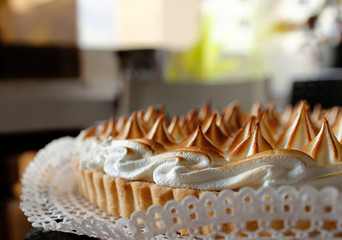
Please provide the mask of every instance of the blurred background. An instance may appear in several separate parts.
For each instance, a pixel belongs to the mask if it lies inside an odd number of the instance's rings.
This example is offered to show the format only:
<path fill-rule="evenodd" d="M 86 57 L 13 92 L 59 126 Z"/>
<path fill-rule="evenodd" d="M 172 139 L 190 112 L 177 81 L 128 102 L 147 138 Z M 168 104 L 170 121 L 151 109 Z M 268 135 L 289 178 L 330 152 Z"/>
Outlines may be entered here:
<path fill-rule="evenodd" d="M 342 75 L 341 44 L 342 24 L 341 11 L 342 1 L 338 0 L 186 0 L 0 0 L 0 173 L 1 187 L 0 204 L 0 239 L 23 239 L 31 227 L 19 209 L 20 178 L 25 168 L 38 150 L 54 139 L 65 135 L 76 136 L 80 130 L 110 117 L 130 113 L 135 110 L 163 104 L 168 114 L 184 114 L 192 107 L 198 107 L 207 102 L 218 108 L 222 108 L 237 99 L 247 111 L 256 100 L 266 104 L 272 100 L 280 111 L 288 104 L 293 104 L 304 98 L 312 105 L 319 103 L 325 108 L 341 104 Z"/>

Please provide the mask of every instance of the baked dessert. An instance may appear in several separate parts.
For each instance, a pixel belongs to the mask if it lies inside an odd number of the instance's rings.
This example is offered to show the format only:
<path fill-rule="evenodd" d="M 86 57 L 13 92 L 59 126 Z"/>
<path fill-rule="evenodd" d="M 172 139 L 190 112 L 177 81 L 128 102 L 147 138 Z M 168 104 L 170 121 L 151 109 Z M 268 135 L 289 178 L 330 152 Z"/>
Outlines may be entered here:
<path fill-rule="evenodd" d="M 82 131 L 76 139 L 76 148 L 73 161 L 79 187 L 83 196 L 97 206 L 115 216 L 128 217 L 136 210 L 146 211 L 152 204 L 163 205 L 171 199 L 181 202 L 188 195 L 199 197 L 209 191 L 216 194 L 225 189 L 237 190 L 244 187 L 253 187 L 290 185 L 299 186 L 310 184 L 320 188 L 326 186 L 341 188 L 339 183 L 342 179 L 341 108 L 337 107 L 325 110 L 317 106 L 311 110 L 306 101 L 302 102 L 295 106 L 288 106 L 283 112 L 277 112 L 273 103 L 265 107 L 258 103 L 254 104 L 249 112 L 244 112 L 238 102 L 233 102 L 222 110 L 212 110 L 210 104 L 205 104 L 199 109 L 191 109 L 185 116 L 168 118 L 162 106 L 157 109 L 150 107 L 145 111 L 141 110 L 133 113 L 128 117 L 123 116 L 116 120 L 112 118 L 101 124 Z M 225 232 L 230 232 L 229 226 L 226 226 Z"/>

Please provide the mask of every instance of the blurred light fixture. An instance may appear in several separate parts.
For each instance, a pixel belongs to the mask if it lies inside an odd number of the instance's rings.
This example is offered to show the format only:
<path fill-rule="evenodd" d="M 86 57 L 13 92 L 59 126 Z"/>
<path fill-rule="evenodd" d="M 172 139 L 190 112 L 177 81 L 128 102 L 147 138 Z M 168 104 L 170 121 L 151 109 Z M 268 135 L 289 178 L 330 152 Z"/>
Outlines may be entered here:
<path fill-rule="evenodd" d="M 109 49 L 118 50 L 162 48 L 171 49 L 184 49 L 195 42 L 198 32 L 198 27 L 200 16 L 201 1 L 195 0 L 189 0 L 185 1 L 181 0 L 102 0 L 95 1 L 91 0 L 77 0 L 77 12 L 78 42 L 79 46 L 84 49 Z"/>

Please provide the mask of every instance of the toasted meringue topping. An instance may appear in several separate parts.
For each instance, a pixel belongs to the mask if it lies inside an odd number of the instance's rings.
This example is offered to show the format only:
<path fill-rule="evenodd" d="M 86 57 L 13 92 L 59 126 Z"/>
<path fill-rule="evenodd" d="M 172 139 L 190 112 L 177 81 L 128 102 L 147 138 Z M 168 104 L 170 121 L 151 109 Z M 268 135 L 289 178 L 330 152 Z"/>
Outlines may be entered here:
<path fill-rule="evenodd" d="M 118 133 L 123 129 L 123 128 L 127 122 L 129 118 L 127 116 L 123 115 L 121 116 L 120 116 L 116 123 L 115 129 L 117 134 Z"/>
<path fill-rule="evenodd" d="M 318 188 L 322 188 L 328 186 L 332 186 L 337 188 L 341 190 L 342 172 L 342 163 L 337 163 L 339 164 L 320 166 L 318 166 L 310 168 L 305 177 L 301 181 L 294 185 L 302 186 L 300 185 L 312 185 Z"/>
<path fill-rule="evenodd" d="M 108 139 L 109 136 L 114 137 L 116 135 L 115 128 L 115 123 L 114 118 L 111 117 L 109 120 L 102 125 L 100 125 L 102 129 L 100 132 L 99 137 L 98 135 L 99 140 L 104 140 Z"/>
<path fill-rule="evenodd" d="M 137 112 L 133 112 L 132 114 L 123 127 L 119 133 L 117 134 L 116 139 L 130 139 L 139 138 L 143 137 L 144 133 L 139 123 L 137 116 Z"/>
<path fill-rule="evenodd" d="M 97 132 L 97 128 L 96 127 L 92 127 L 87 129 L 83 132 L 82 136 L 83 140 L 87 140 L 86 139 L 91 137 L 95 137 Z"/>
<path fill-rule="evenodd" d="M 93 127 L 89 128 L 82 132 L 82 136 L 83 140 L 87 139 L 88 138 L 95 137 L 100 140 L 102 141 L 107 139 L 107 138 L 111 136 L 113 137 L 116 135 L 115 128 L 115 120 L 112 118 L 111 117 L 108 121 L 101 124 L 96 127 Z"/>
<path fill-rule="evenodd" d="M 180 145 L 179 147 L 190 147 L 194 146 L 199 147 L 204 147 L 211 148 L 220 153 L 222 153 L 222 152 L 211 140 L 206 137 L 202 131 L 202 129 L 203 128 L 199 127 L 181 144 Z"/>
<path fill-rule="evenodd" d="M 278 137 L 271 132 L 276 131 L 275 127 L 268 125 L 271 123 L 267 123 L 267 112 L 265 112 L 261 117 L 259 121 L 260 129 L 262 133 L 262 134 L 267 141 L 273 146 L 277 145 L 276 144 L 276 142 L 275 138 Z M 271 130 L 272 128 L 274 129 L 273 131 Z"/>
<path fill-rule="evenodd" d="M 145 122 L 144 117 L 145 114 L 143 110 L 139 110 L 137 113 L 137 117 L 140 128 L 142 131 L 144 135 L 149 131 L 151 127 Z"/>
<path fill-rule="evenodd" d="M 206 122 L 211 115 L 211 108 L 209 103 L 205 103 L 200 109 L 198 115 L 199 121 L 202 123 Z"/>
<path fill-rule="evenodd" d="M 183 187 L 204 190 L 219 190 L 227 188 L 234 189 L 246 186 L 257 187 L 268 185 L 276 186 L 284 184 L 291 184 L 295 185 L 310 184 L 317 186 L 333 185 L 342 188 L 338 183 L 342 180 L 342 139 L 342 111 L 338 107 L 324 111 L 315 110 L 311 115 L 307 102 L 303 101 L 294 108 L 290 107 L 282 113 L 275 112 L 273 104 L 264 109 L 260 103 L 255 104 L 249 113 L 243 113 L 238 103 L 231 104 L 221 112 L 216 110 L 212 111 L 207 103 L 199 111 L 193 109 L 179 119 L 175 116 L 170 124 L 162 107 L 157 111 L 150 106 L 145 113 L 141 110 L 132 114 L 129 119 L 122 117 L 116 121 L 112 118 L 100 125 L 82 131 L 76 139 L 76 146 L 75 153 L 79 158 L 81 168 L 92 168 L 104 171 L 111 176 L 134 180 L 140 180 L 173 187 Z M 312 121 L 316 119 L 323 118 L 323 122 L 318 132 Z M 335 124 L 331 129 L 328 123 L 331 118 Z M 324 113 L 330 119 L 325 120 Z"/>
<path fill-rule="evenodd" d="M 323 118 L 323 112 L 321 104 L 316 104 L 313 109 L 312 114 L 311 112 L 311 117 L 313 124 L 315 124 L 316 127 L 320 126 L 321 123 Z"/>
<path fill-rule="evenodd" d="M 302 102 L 301 106 L 297 115 L 293 122 L 283 133 L 280 137 L 277 143 L 278 148 L 288 148 L 300 150 L 312 140 L 316 136 L 314 128 L 307 111 L 307 106 Z"/>
<path fill-rule="evenodd" d="M 342 117 L 341 117 L 337 119 L 334 124 L 332 128 L 333 131 L 338 141 L 342 144 Z"/>
<path fill-rule="evenodd" d="M 184 116 L 182 116 L 179 122 L 180 129 L 182 129 L 183 133 L 184 131 L 187 136 L 193 132 L 190 129 L 188 121 L 186 117 Z"/>
<path fill-rule="evenodd" d="M 277 186 L 286 183 L 296 183 L 304 178 L 308 167 L 313 167 L 317 165 L 309 156 L 301 152 L 294 150 L 274 150 L 244 158 L 240 161 L 225 162 L 222 156 L 218 155 L 215 151 L 211 152 L 206 148 L 200 148 L 188 147 L 144 158 L 136 159 L 123 159 L 119 153 L 115 158 L 111 157 L 105 164 L 105 171 L 110 175 L 114 177 L 122 177 L 131 180 L 141 180 L 167 186 L 193 188 L 201 190 L 218 190 L 227 188 L 234 189 L 246 186 L 250 186 L 255 187 L 260 186 L 273 185 Z"/>
<path fill-rule="evenodd" d="M 338 162 L 342 162 L 342 146 L 336 138 L 329 126 L 328 122 L 324 117 L 322 126 L 320 131 L 316 137 L 307 145 L 304 147 L 302 151 L 308 154 L 317 161 L 320 165 L 324 165 L 333 164 Z"/>
<path fill-rule="evenodd" d="M 161 153 L 167 151 L 165 147 L 160 143 L 156 141 L 151 139 L 141 138 L 137 138 L 137 139 L 130 140 L 135 142 L 143 144 L 149 148 L 151 150 L 152 154 Z"/>
<path fill-rule="evenodd" d="M 289 105 L 288 105 L 282 113 L 280 113 L 280 121 L 283 126 L 286 126 L 288 123 L 293 114 L 294 111 L 293 106 Z"/>
<path fill-rule="evenodd" d="M 188 135 L 187 132 L 186 132 L 180 128 L 179 124 L 179 120 L 178 116 L 174 116 L 170 124 L 169 125 L 167 130 L 171 135 L 175 141 L 179 143 L 183 141 L 187 136 Z"/>
<path fill-rule="evenodd" d="M 216 124 L 223 134 L 228 137 L 231 138 L 231 135 L 226 127 L 224 122 L 223 117 L 221 114 L 217 114 L 216 119 Z"/>
<path fill-rule="evenodd" d="M 273 149 L 271 146 L 262 135 L 260 130 L 259 123 L 257 123 L 251 135 L 245 140 L 228 156 L 227 160 L 230 161 L 236 160 L 256 154 L 260 152 L 271 150 Z"/>
<path fill-rule="evenodd" d="M 224 113 L 223 118 L 226 125 L 226 129 L 231 133 L 233 134 L 237 132 L 243 124 L 243 119 L 239 104 L 237 103 L 233 103 L 227 107 L 224 111 Z"/>
<path fill-rule="evenodd" d="M 228 151 L 226 152 L 230 153 L 235 150 L 238 146 L 239 145 L 253 132 L 256 122 L 256 118 L 255 116 L 251 116 L 247 122 L 238 132 L 233 139 L 228 148 Z"/>
<path fill-rule="evenodd" d="M 195 109 L 191 109 L 186 116 L 188 122 L 188 126 L 191 132 L 195 131 L 197 127 L 201 125 L 200 120 L 199 122 L 198 111 Z"/>
<path fill-rule="evenodd" d="M 327 120 L 328 120 L 331 125 L 333 125 L 338 118 L 341 117 L 342 113 L 342 108 L 338 106 L 335 106 L 327 110 L 325 116 Z"/>
<path fill-rule="evenodd" d="M 146 113 L 144 115 L 144 119 L 143 119 L 147 127 L 147 130 L 151 129 L 155 122 L 159 116 L 158 114 L 152 106 L 150 106 L 146 111 Z"/>
<path fill-rule="evenodd" d="M 159 104 L 157 107 L 158 113 L 160 115 L 164 115 L 165 116 L 166 115 L 165 108 L 163 104 Z"/>
<path fill-rule="evenodd" d="M 261 103 L 262 102 L 257 102 L 255 103 L 254 103 L 251 109 L 250 114 L 250 115 L 254 116 L 259 117 L 263 111 L 263 107 Z"/>
<path fill-rule="evenodd" d="M 221 149 L 224 149 L 228 145 L 229 137 L 223 133 L 219 127 L 217 125 L 217 119 L 218 119 L 220 115 L 218 112 L 214 112 L 209 118 L 202 126 L 204 134 L 213 142 L 218 146 L 222 146 Z"/>
<path fill-rule="evenodd" d="M 275 111 L 274 107 L 270 106 L 265 112 L 265 113 L 263 117 L 263 121 L 264 121 L 266 125 L 268 125 L 270 130 L 273 135 L 277 136 L 279 133 L 281 129 L 280 130 L 281 125 L 280 121 Z"/>
<path fill-rule="evenodd" d="M 176 144 L 171 135 L 167 131 L 165 122 L 166 120 L 165 116 L 161 115 L 156 121 L 152 128 L 151 129 L 147 134 L 145 137 L 147 139 L 151 139 L 156 141 L 162 144 L 167 148 L 170 149 L 176 147 Z"/>

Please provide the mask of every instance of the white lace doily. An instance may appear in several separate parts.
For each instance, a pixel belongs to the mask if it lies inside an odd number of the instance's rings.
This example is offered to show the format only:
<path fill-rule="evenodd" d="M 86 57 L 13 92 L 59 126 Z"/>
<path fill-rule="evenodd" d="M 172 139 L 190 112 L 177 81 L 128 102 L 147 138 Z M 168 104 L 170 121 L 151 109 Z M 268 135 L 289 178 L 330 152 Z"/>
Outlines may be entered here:
<path fill-rule="evenodd" d="M 332 239 L 342 235 L 342 195 L 337 189 L 329 187 L 319 190 L 312 187 L 302 187 L 298 189 L 287 186 L 276 188 L 263 188 L 256 190 L 248 188 L 244 188 L 237 192 L 227 190 L 222 192 L 217 196 L 213 194 L 207 194 L 200 198 L 188 197 L 181 204 L 175 201 L 170 201 L 163 207 L 155 205 L 150 207 L 146 214 L 139 211 L 133 213 L 130 219 L 113 217 L 89 203 L 79 193 L 70 159 L 73 149 L 74 140 L 70 137 L 65 137 L 52 142 L 43 149 L 39 151 L 34 161 L 29 165 L 22 179 L 23 186 L 23 193 L 21 197 L 21 208 L 33 226 L 48 230 L 68 232 L 86 235 L 103 239 L 165 239 L 186 238 L 178 233 L 180 229 L 186 229 L 189 239 L 212 239 L 216 236 L 221 236 L 227 239 L 234 239 L 238 236 L 242 236 L 246 239 L 259 239 L 263 232 L 267 232 L 269 239 L 277 238 L 304 239 L 311 238 L 324 239 Z M 235 226 L 229 234 L 224 232 L 222 228 L 222 223 L 231 223 Z M 201 226 L 210 226 L 211 234 L 205 237 L 201 235 Z M 273 220 L 282 220 L 281 227 L 272 227 Z M 301 229 L 296 228 L 299 220 L 304 221 L 306 226 Z M 251 223 L 258 226 L 253 230 L 247 227 Z"/>

